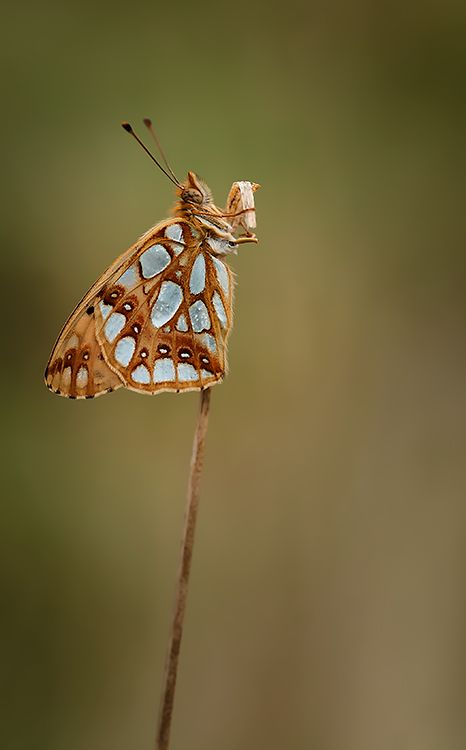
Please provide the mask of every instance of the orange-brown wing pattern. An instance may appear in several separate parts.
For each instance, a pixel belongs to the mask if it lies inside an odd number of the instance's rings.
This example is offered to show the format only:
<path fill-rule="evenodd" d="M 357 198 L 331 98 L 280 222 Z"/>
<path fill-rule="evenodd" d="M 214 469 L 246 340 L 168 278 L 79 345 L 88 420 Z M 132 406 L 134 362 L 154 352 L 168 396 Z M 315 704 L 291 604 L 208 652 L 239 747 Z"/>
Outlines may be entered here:
<path fill-rule="evenodd" d="M 76 317 L 55 347 L 46 371 L 45 378 L 47 386 L 55 393 L 72 398 L 90 398 L 110 392 L 123 385 L 117 375 L 110 369 L 106 363 L 95 334 L 94 306 L 90 305 L 85 311 Z"/>
<path fill-rule="evenodd" d="M 156 237 L 159 232 L 163 232 L 166 221 L 152 228 L 124 253 L 112 263 L 86 294 L 65 323 L 54 346 L 45 371 L 45 381 L 48 388 L 53 392 L 69 398 L 92 398 L 109 392 L 124 385 L 113 369 L 109 368 L 96 337 L 95 324 L 95 310 L 107 286 L 115 276 L 119 276 L 129 264 L 140 248 L 150 237 Z"/>
<path fill-rule="evenodd" d="M 189 391 L 211 386 L 221 381 L 226 371 L 226 342 L 232 322 L 233 273 L 221 260 L 213 256 L 203 238 L 189 222 L 178 219 L 169 223 L 158 237 L 148 238 L 129 267 L 107 287 L 103 297 L 96 308 L 96 335 L 107 363 L 128 389 L 153 394 L 163 391 Z"/>
<path fill-rule="evenodd" d="M 45 375 L 47 385 L 52 391 L 71 398 L 91 398 L 123 386 L 139 392 L 154 393 L 165 391 L 199 390 L 221 381 L 226 369 L 226 342 L 232 323 L 233 273 L 220 259 L 212 255 L 208 243 L 187 220 L 179 219 L 164 222 L 148 232 L 131 248 L 112 264 L 86 295 L 66 323 L 53 350 Z"/>

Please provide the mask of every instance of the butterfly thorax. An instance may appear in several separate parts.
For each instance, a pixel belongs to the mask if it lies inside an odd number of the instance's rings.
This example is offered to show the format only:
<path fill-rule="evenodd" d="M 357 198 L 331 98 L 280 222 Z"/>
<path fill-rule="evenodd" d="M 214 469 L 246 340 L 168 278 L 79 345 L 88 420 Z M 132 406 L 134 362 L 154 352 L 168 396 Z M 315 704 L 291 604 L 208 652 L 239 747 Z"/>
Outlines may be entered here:
<path fill-rule="evenodd" d="M 187 220 L 191 224 L 197 229 L 203 233 L 210 233 L 218 234 L 229 239 L 234 239 L 232 233 L 232 226 L 223 217 L 222 211 L 212 203 L 208 204 L 200 204 L 194 205 L 179 199 L 176 203 L 172 211 L 173 216 Z"/>
<path fill-rule="evenodd" d="M 188 221 L 192 229 L 199 237 L 202 242 L 207 244 L 207 250 L 214 254 L 226 254 L 236 249 L 236 242 L 231 224 L 224 217 L 224 212 L 213 203 L 211 190 L 194 172 L 188 172 L 188 177 L 185 183 L 179 188 L 178 193 L 179 198 L 175 205 L 172 213 L 176 217 Z"/>

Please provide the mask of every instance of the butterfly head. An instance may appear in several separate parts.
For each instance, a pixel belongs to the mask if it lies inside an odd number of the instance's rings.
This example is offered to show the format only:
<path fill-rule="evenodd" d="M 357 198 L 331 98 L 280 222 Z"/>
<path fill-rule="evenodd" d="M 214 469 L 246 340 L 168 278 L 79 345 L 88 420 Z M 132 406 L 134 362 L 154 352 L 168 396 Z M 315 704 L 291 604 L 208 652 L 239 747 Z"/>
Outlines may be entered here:
<path fill-rule="evenodd" d="M 190 171 L 187 176 L 187 180 L 181 185 L 178 192 L 181 199 L 184 203 L 190 204 L 196 206 L 203 206 L 212 203 L 212 195 L 210 190 L 208 187 L 194 172 Z"/>
<path fill-rule="evenodd" d="M 175 215 L 189 217 L 190 220 L 195 222 L 195 226 L 204 232 L 208 231 L 224 235 L 229 240 L 235 240 L 231 232 L 232 226 L 222 218 L 222 212 L 214 205 L 211 191 L 206 184 L 194 172 L 190 171 L 187 176 L 187 180 L 179 186 L 178 191 L 179 200 L 174 211 Z"/>
<path fill-rule="evenodd" d="M 179 199 L 173 210 L 174 215 L 186 218 L 191 222 L 196 230 L 205 236 L 209 237 L 217 254 L 224 254 L 236 251 L 238 245 L 245 242 L 258 242 L 251 230 L 255 227 L 255 214 L 253 193 L 260 185 L 246 181 L 234 183 L 230 192 L 226 210 L 221 210 L 214 204 L 211 192 L 207 185 L 194 172 L 189 171 L 185 183 L 179 184 L 177 192 Z M 236 238 L 234 232 L 241 227 L 246 230 L 246 234 Z"/>

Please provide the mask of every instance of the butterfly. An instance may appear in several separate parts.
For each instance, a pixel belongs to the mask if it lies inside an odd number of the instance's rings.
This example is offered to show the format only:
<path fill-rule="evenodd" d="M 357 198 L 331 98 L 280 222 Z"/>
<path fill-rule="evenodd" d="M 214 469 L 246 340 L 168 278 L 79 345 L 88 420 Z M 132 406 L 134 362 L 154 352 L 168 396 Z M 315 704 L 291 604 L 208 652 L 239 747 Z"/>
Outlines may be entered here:
<path fill-rule="evenodd" d="M 232 325 L 234 274 L 223 259 L 244 242 L 256 242 L 254 194 L 259 184 L 247 181 L 234 182 L 228 196 L 225 211 L 213 204 L 212 193 L 203 180 L 190 170 L 184 183 L 178 181 L 165 158 L 148 119 L 144 120 L 156 141 L 168 171 L 159 163 L 127 123 L 122 124 L 177 187 L 177 199 L 171 217 L 152 227 L 132 246 L 111 264 L 85 295 L 67 320 L 53 348 L 45 373 L 46 386 L 54 393 L 73 399 L 89 399 L 125 387 L 138 393 L 155 394 L 166 391 L 178 392 L 202 390 L 221 382 L 227 371 L 226 344 Z"/>

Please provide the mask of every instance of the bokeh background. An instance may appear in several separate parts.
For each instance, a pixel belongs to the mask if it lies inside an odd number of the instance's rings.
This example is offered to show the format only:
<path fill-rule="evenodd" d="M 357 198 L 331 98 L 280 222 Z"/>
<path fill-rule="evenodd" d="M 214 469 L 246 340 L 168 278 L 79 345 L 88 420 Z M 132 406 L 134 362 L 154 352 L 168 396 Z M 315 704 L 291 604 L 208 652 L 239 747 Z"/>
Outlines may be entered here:
<path fill-rule="evenodd" d="M 197 395 L 145 397 L 122 391 L 93 402 L 72 402 L 52 396 L 43 385 L 42 373 L 54 340 L 69 311 L 103 269 L 147 228 L 165 216 L 172 203 L 172 187 L 118 125 L 151 115 L 176 172 L 199 171 L 221 205 L 234 179 L 252 179 L 264 185 L 257 195 L 259 246 L 245 246 L 232 262 L 238 281 L 228 380 L 214 390 L 201 506 L 172 737 L 172 750 L 309 750 L 456 750 L 466 745 L 466 386 L 465 137 L 466 9 L 461 2 L 387 2 L 188 3 L 10 3 L 3 12 L 2 134 L 3 406 L 2 679 L 4 687 L 1 747 L 5 750 L 145 750 L 152 747 L 175 579 Z"/>

